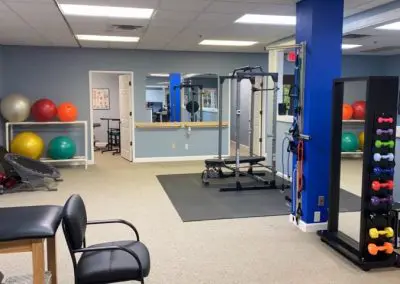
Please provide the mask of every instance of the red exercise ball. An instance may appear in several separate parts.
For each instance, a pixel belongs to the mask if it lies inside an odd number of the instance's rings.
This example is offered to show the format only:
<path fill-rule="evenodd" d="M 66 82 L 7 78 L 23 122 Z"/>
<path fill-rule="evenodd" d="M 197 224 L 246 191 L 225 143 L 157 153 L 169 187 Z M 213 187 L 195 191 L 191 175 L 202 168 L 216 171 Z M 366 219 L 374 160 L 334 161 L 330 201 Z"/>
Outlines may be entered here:
<path fill-rule="evenodd" d="M 60 121 L 67 122 L 75 121 L 76 120 L 78 115 L 78 111 L 75 105 L 69 102 L 64 102 L 58 106 L 58 117 Z"/>
<path fill-rule="evenodd" d="M 42 122 L 51 121 L 57 114 L 57 107 L 54 103 L 54 102 L 49 99 L 39 99 L 32 105 L 31 110 L 32 115 L 34 120 L 38 122 Z"/>
<path fill-rule="evenodd" d="M 366 102 L 364 101 L 357 101 L 352 104 L 353 112 L 353 118 L 356 119 L 360 120 L 364 120 L 365 118 Z"/>

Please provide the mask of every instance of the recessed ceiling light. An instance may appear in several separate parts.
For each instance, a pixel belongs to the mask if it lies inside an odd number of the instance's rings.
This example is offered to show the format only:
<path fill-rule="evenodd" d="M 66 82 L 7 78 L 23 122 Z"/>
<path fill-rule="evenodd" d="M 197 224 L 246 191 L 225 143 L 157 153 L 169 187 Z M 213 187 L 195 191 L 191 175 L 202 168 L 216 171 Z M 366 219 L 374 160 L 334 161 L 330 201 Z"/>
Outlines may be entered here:
<path fill-rule="evenodd" d="M 393 23 L 377 27 L 376 29 L 389 30 L 400 30 L 400 22 L 395 22 Z"/>
<path fill-rule="evenodd" d="M 245 15 L 236 20 L 235 23 L 254 24 L 258 24 L 279 25 L 288 25 L 292 26 L 296 25 L 296 17 L 294 16 L 284 16 L 272 15 L 250 14 L 245 14 Z"/>
<path fill-rule="evenodd" d="M 106 17 L 113 18 L 132 18 L 147 19 L 151 18 L 154 10 L 152 9 L 141 8 L 121 7 L 104 6 L 86 5 L 61 4 L 59 6 L 63 14 L 67 15 L 78 16 Z"/>
<path fill-rule="evenodd" d="M 259 42 L 253 41 L 242 41 L 224 40 L 204 40 L 200 42 L 199 45 L 203 45 L 222 46 L 251 46 L 256 44 Z"/>
<path fill-rule="evenodd" d="M 362 46 L 363 45 L 355 44 L 342 44 L 342 49 L 352 49 L 357 48 Z"/>
<path fill-rule="evenodd" d="M 93 41 L 115 42 L 138 42 L 140 38 L 138 37 L 117 36 L 112 36 L 94 35 L 76 35 L 76 36 L 78 40 Z"/>
<path fill-rule="evenodd" d="M 149 76 L 156 77 L 169 77 L 169 74 L 167 73 L 150 73 Z"/>

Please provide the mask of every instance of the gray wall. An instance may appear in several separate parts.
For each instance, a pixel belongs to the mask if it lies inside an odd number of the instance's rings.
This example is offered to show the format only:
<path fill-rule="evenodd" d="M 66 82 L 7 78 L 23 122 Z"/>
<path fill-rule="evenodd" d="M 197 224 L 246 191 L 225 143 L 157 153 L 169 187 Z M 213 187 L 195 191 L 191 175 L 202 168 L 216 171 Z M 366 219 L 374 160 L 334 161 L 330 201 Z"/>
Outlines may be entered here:
<path fill-rule="evenodd" d="M 101 126 L 95 129 L 94 133 L 96 138 L 99 142 L 107 142 L 107 122 L 99 119 L 102 118 L 120 118 L 119 103 L 119 81 L 118 74 L 112 73 L 92 73 L 92 88 L 108 88 L 110 97 L 110 110 L 93 110 L 93 123 L 101 123 Z M 117 125 L 111 125 L 111 127 L 117 127 Z"/>
<path fill-rule="evenodd" d="M 69 100 L 79 106 L 79 120 L 89 120 L 89 70 L 120 71 L 134 71 L 134 112 L 136 121 L 146 120 L 148 115 L 145 106 L 145 80 L 148 73 L 158 72 L 167 73 L 173 72 L 192 73 L 208 73 L 227 74 L 237 66 L 250 65 L 267 65 L 267 54 L 223 53 L 177 52 L 122 50 L 90 49 L 35 47 L 26 47 L 8 46 L 4 48 L 4 63 L 7 71 L 4 75 L 4 89 L 6 93 L 15 92 L 20 92 L 31 98 L 37 98 L 45 96 L 55 100 Z M 152 150 L 159 147 L 160 140 L 143 140 L 141 136 L 145 134 L 141 131 L 136 131 L 136 140 L 135 149 L 138 156 L 141 151 L 148 153 L 146 157 L 155 157 Z M 198 146 L 194 146 L 184 153 L 189 156 L 198 154 L 190 150 Z M 168 140 L 165 135 L 176 135 L 162 132 L 164 139 Z M 178 139 L 185 141 L 186 137 L 178 135 Z M 210 136 L 207 141 L 215 141 L 214 136 Z M 204 143 L 194 141 L 193 143 Z M 227 108 L 223 111 L 227 113 Z"/>

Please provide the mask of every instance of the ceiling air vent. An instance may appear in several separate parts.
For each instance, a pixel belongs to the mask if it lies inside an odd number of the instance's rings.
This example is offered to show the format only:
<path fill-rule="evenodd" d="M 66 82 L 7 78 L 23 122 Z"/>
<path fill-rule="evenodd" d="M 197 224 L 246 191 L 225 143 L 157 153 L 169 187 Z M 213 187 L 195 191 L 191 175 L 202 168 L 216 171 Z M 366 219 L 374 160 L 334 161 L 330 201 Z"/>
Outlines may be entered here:
<path fill-rule="evenodd" d="M 113 25 L 115 24 L 111 25 L 112 29 L 118 31 L 135 31 L 139 29 L 143 28 L 143 26 L 129 25 Z"/>
<path fill-rule="evenodd" d="M 373 49 L 363 50 L 360 52 L 367 53 L 375 53 L 392 52 L 400 52 L 400 46 L 387 46 L 385 47 L 375 48 Z"/>
<path fill-rule="evenodd" d="M 370 35 L 360 34 L 346 34 L 348 35 L 344 35 L 343 38 L 344 39 L 359 39 L 363 38 L 370 37 Z"/>

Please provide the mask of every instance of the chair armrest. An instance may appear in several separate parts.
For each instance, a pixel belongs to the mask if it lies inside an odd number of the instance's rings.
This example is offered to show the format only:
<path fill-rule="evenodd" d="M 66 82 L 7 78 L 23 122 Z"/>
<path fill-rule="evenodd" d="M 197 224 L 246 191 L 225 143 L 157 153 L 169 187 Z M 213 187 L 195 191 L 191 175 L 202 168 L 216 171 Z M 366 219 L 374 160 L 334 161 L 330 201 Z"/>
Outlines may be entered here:
<path fill-rule="evenodd" d="M 94 225 L 107 224 L 111 224 L 116 223 L 123 224 L 131 228 L 134 232 L 136 236 L 137 241 L 139 241 L 139 235 L 138 231 L 135 227 L 134 225 L 127 221 L 122 219 L 111 219 L 109 220 L 97 220 L 89 221 L 88 220 L 87 225 Z"/>
<path fill-rule="evenodd" d="M 106 246 L 104 247 L 98 247 L 82 248 L 74 250 L 73 251 L 74 253 L 78 253 L 93 252 L 102 251 L 119 250 L 124 251 L 129 254 L 137 261 L 139 270 L 140 272 L 140 279 L 143 280 L 143 270 L 141 262 L 137 254 L 131 250 L 127 248 L 120 246 Z"/>

